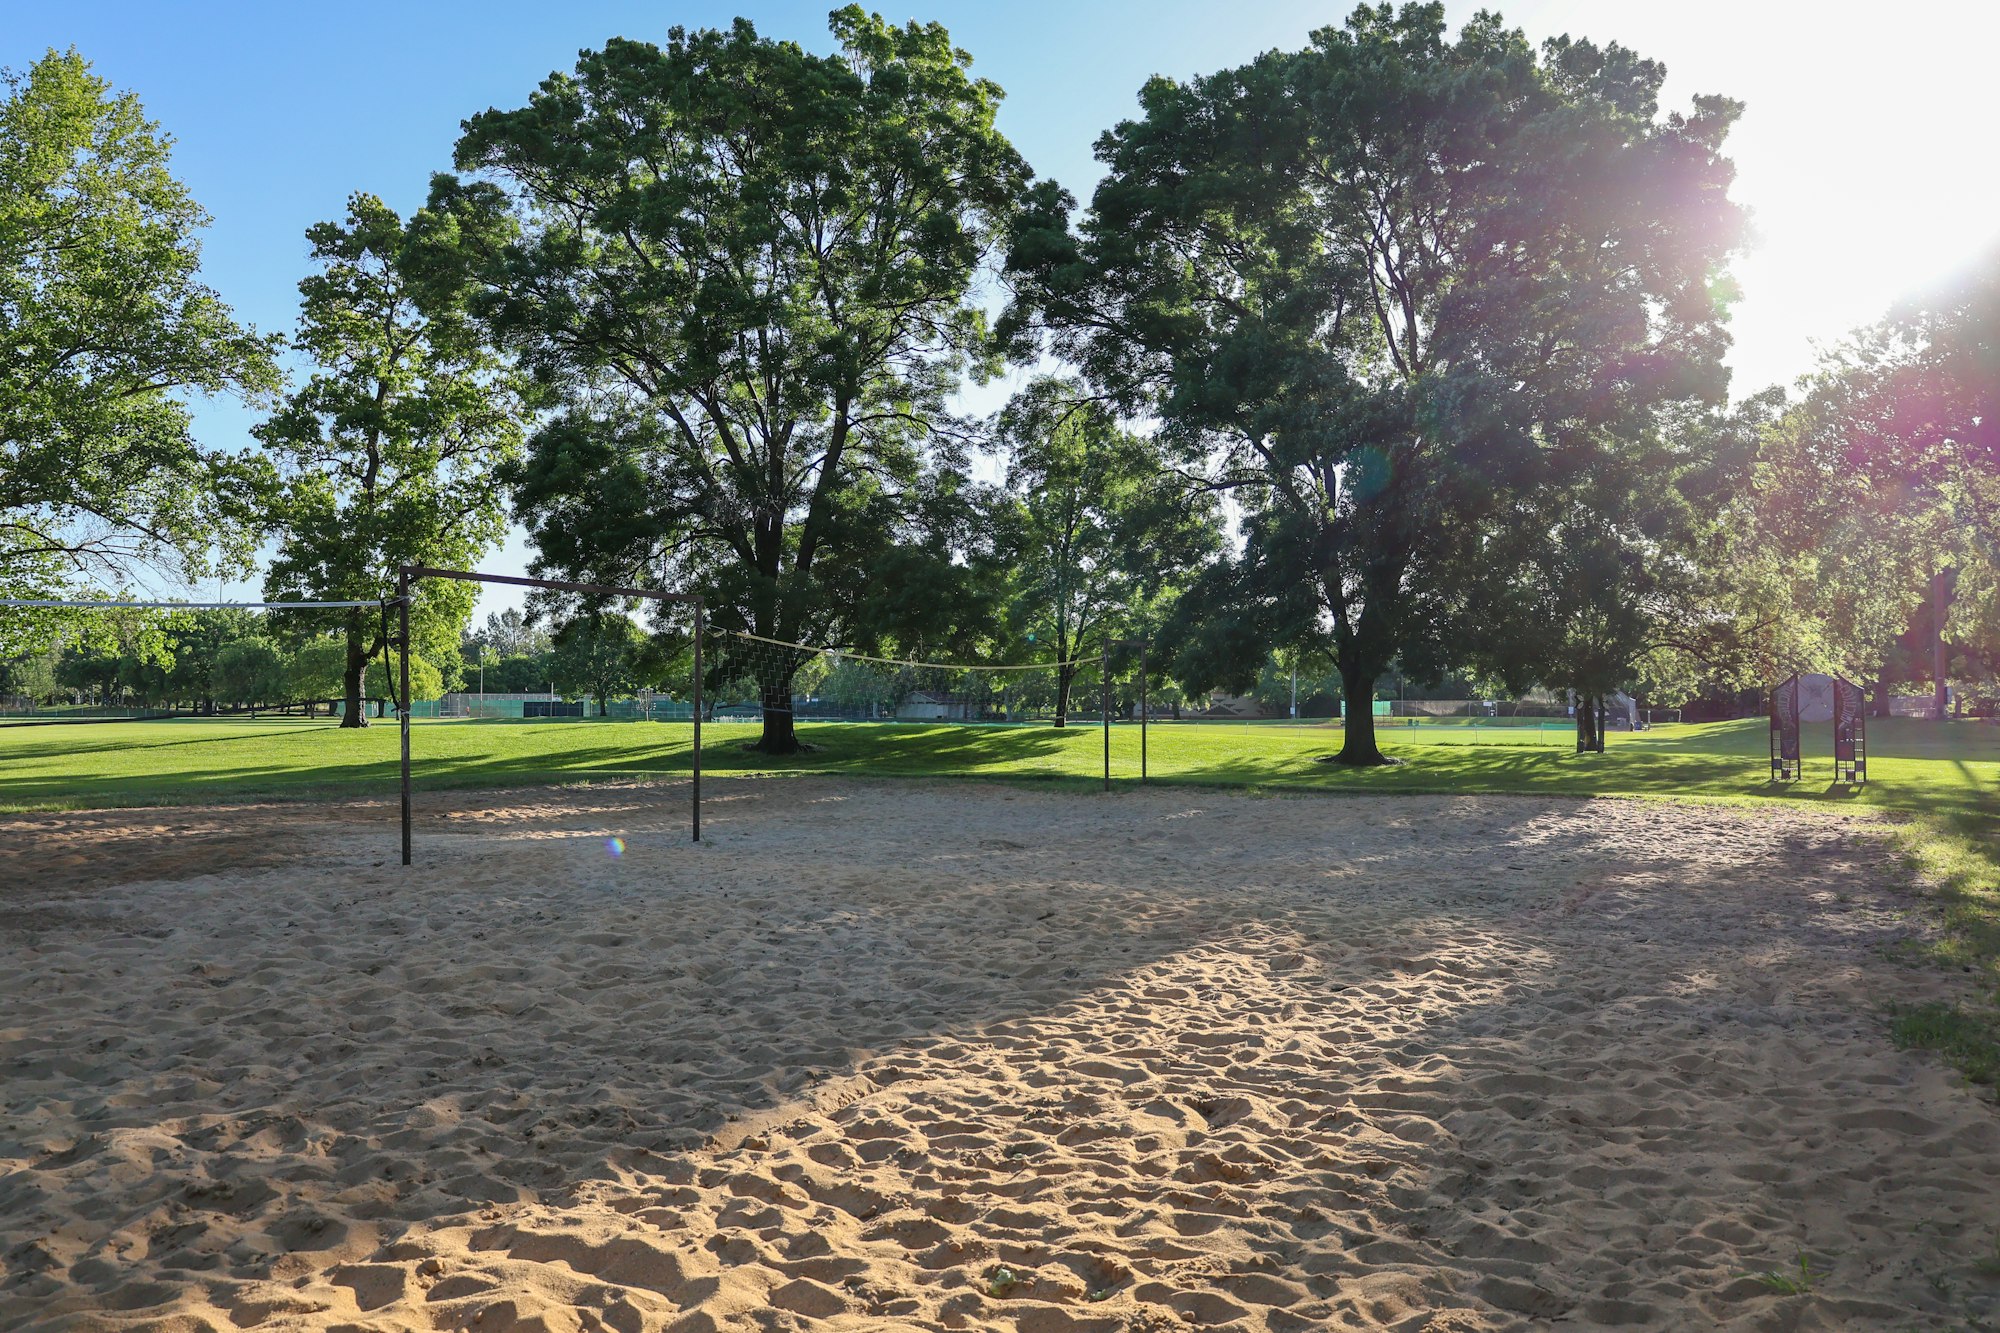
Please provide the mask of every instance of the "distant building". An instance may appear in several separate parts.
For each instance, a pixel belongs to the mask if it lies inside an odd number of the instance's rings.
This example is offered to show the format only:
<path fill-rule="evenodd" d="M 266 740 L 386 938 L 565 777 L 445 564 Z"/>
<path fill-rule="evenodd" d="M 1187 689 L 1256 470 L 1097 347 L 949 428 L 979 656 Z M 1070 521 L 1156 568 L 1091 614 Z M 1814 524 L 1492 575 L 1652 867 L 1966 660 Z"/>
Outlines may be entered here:
<path fill-rule="evenodd" d="M 500 716 L 519 717 L 523 715 L 523 703 L 529 701 L 548 702 L 557 700 L 557 696 L 546 690 L 529 692 L 479 692 L 456 691 L 447 693 L 440 702 L 438 715 L 443 717 Z"/>
<path fill-rule="evenodd" d="M 898 720 L 972 720 L 978 715 L 970 701 L 939 692 L 921 690 L 912 692 L 896 707 L 895 716 Z"/>

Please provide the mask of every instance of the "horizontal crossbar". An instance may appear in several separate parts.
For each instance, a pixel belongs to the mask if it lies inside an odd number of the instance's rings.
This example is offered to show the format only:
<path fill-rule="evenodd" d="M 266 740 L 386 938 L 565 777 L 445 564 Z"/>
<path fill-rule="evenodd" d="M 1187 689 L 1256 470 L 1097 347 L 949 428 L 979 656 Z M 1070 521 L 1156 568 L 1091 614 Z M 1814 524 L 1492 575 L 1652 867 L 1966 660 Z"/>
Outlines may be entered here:
<path fill-rule="evenodd" d="M 0 599 L 0 606 L 14 607 L 98 609 L 280 609 L 381 607 L 382 600 L 356 601 L 230 602 L 121 601 L 13 599 Z"/>
<path fill-rule="evenodd" d="M 410 578 L 445 578 L 463 581 L 484 582 L 571 592 L 587 595 L 646 597 L 669 602 L 700 604 L 702 600 L 698 595 L 673 593 L 660 590 L 589 584 L 529 577 L 440 569 L 422 566 L 402 566 L 399 573 Z"/>
<path fill-rule="evenodd" d="M 813 655 L 830 654 L 842 660 L 860 661 L 889 666 L 960 671 L 1007 672 L 1045 671 L 1065 666 L 1083 666 L 1100 661 L 1096 656 L 1069 659 L 1068 663 L 1057 662 L 992 665 L 932 662 L 874 656 L 832 648 L 820 647 L 770 638 L 745 631 L 721 631 L 723 636 Z"/>

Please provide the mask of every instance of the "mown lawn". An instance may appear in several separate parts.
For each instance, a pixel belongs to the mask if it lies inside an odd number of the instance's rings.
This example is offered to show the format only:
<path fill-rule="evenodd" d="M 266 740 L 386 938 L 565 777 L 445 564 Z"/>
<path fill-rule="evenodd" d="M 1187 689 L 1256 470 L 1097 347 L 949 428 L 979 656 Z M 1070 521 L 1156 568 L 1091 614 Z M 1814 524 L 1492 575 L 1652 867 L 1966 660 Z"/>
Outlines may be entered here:
<path fill-rule="evenodd" d="M 1366 792 L 1511 792 L 1578 795 L 1611 794 L 1821 802 L 1939 816 L 1992 814 L 2000 774 L 2000 727 L 1901 720 L 1878 722 L 1871 735 L 1871 784 L 1857 792 L 1832 785 L 1828 727 L 1808 727 L 1806 781 L 1778 786 L 1767 783 L 1765 724 L 1753 720 L 1613 735 L 1606 755 L 1575 755 L 1568 731 L 1452 726 L 1384 729 L 1383 748 L 1404 762 L 1394 768 L 1356 771 L 1316 761 L 1339 748 L 1338 727 L 1159 723 L 1150 728 L 1148 766 L 1155 782 Z M 0 727 L 0 811 L 387 794 L 396 784 L 398 745 L 393 721 L 351 731 L 297 719 L 188 720 Z M 714 773 L 833 773 L 1055 780 L 1086 787 L 1102 779 L 1104 734 L 1099 727 L 807 724 L 799 729 L 814 751 L 779 762 L 749 750 L 755 724 L 725 723 L 706 727 L 704 767 Z M 413 726 L 415 781 L 422 790 L 682 775 L 690 768 L 688 724 L 593 721 L 417 721 Z M 1139 728 L 1120 724 L 1111 736 L 1113 781 L 1130 784 L 1139 773 Z"/>
<path fill-rule="evenodd" d="M 1830 727 L 1807 726 L 1805 781 L 1769 784 L 1765 723 L 1753 720 L 1614 734 L 1605 755 L 1575 755 L 1569 731 L 1463 725 L 1384 729 L 1383 748 L 1403 762 L 1392 768 L 1355 771 L 1316 761 L 1338 749 L 1341 731 L 1326 725 L 1155 724 L 1150 730 L 1148 764 L 1154 782 L 1294 791 L 1612 795 L 1782 802 L 1878 810 L 1893 817 L 1903 852 L 1926 877 L 1946 932 L 1937 958 L 1976 977 L 1994 1010 L 1927 1009 L 1898 1017 L 1903 1040 L 1944 1050 L 1977 1078 L 2000 1076 L 2000 727 L 1900 719 L 1871 722 L 1869 785 L 1857 791 L 1832 784 Z M 0 727 L 0 812 L 392 794 L 397 787 L 398 733 L 392 722 L 352 731 L 297 719 L 186 720 Z M 705 729 L 704 769 L 715 774 L 809 773 L 1047 781 L 1089 792 L 1102 784 L 1104 735 L 1098 727 L 803 724 L 812 752 L 777 762 L 749 750 L 755 725 L 723 722 Z M 683 775 L 690 767 L 688 724 L 590 721 L 419 721 L 412 727 L 416 785 L 427 791 Z M 1121 724 L 1111 735 L 1113 781 L 1130 787 L 1139 775 L 1139 728 Z"/>

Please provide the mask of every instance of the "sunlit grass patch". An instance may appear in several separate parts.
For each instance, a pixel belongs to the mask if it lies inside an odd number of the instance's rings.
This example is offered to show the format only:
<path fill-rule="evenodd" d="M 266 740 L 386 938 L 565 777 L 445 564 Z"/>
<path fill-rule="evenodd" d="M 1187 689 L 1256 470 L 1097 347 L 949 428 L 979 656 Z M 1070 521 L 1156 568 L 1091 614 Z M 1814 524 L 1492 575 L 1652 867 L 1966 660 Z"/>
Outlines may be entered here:
<path fill-rule="evenodd" d="M 1907 817 L 1894 822 L 1894 837 L 1940 929 L 1922 948 L 1931 961 L 1974 982 L 1975 996 L 1961 1004 L 1930 1003 L 1897 1010 L 1891 1032 L 1899 1044 L 1938 1052 L 1979 1084 L 2000 1084 L 2000 814 L 1992 811 L 1995 798 L 1989 788 L 1981 794 L 1980 809 L 1941 815 Z"/>
<path fill-rule="evenodd" d="M 1932 1002 L 1897 1009 L 1891 1033 L 1898 1045 L 1935 1052 L 1945 1057 L 1975 1082 L 1991 1085 L 2000 1082 L 2000 1011 L 1977 1012 L 1960 1005 Z"/>

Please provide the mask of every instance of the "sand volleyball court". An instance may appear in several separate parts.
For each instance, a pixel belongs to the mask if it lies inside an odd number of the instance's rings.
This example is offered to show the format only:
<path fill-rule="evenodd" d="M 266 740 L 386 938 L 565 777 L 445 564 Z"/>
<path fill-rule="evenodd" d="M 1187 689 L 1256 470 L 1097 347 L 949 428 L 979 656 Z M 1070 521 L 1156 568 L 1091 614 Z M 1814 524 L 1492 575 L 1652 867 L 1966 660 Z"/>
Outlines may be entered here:
<path fill-rule="evenodd" d="M 980 785 L 791 781 L 717 783 L 704 846 L 687 845 L 681 786 L 425 798 L 413 871 L 395 864 L 392 806 L 65 813 L 0 821 L 0 1328 L 12 1330 L 616 1330 L 990 1329 L 1042 1333 L 1231 1329 L 1975 1329 L 2000 1323 L 2000 1115 L 1939 1062 L 1888 1044 L 1883 1005 L 1944 994 L 1950 979 L 1891 957 L 1919 926 L 1869 825 L 1771 810 L 1509 798 L 1271 799 L 1182 790 L 1095 795 Z"/>

